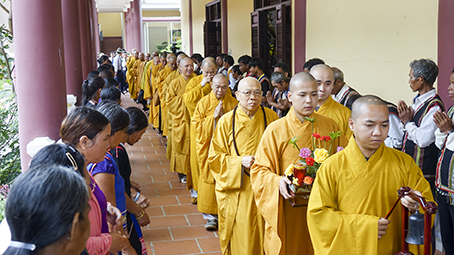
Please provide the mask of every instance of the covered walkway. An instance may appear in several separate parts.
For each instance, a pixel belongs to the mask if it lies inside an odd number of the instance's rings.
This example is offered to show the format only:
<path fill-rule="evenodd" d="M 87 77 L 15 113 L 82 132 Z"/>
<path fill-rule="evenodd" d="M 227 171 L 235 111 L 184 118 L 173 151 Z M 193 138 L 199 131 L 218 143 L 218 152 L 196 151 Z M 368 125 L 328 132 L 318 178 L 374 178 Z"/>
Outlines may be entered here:
<path fill-rule="evenodd" d="M 189 192 L 186 189 L 186 185 L 179 182 L 176 172 L 169 172 L 169 161 L 166 157 L 166 149 L 165 151 L 166 138 L 160 137 L 150 125 L 140 141 L 133 146 L 126 146 L 130 159 L 133 172 L 131 178 L 141 185 L 143 194 L 150 200 L 150 207 L 146 210 L 150 218 L 151 222 L 148 227 L 142 228 L 144 237 L 149 255 L 199 254 L 221 254 L 217 232 L 206 231 L 204 227 L 205 221 L 195 205 L 191 204 Z M 127 95 L 122 96 L 122 103 L 125 108 L 138 105 Z"/>

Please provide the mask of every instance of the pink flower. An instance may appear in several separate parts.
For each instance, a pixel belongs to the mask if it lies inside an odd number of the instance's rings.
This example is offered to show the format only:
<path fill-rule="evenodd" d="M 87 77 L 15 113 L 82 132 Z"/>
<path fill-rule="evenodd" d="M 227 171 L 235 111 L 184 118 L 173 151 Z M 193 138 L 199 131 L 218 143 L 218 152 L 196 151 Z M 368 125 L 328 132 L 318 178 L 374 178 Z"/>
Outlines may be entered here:
<path fill-rule="evenodd" d="M 300 156 L 302 158 L 306 158 L 310 156 L 311 155 L 311 151 L 310 149 L 305 147 L 304 149 L 303 147 L 300 151 L 299 157 Z"/>
<path fill-rule="evenodd" d="M 338 148 L 337 146 L 337 152 L 339 152 L 345 148 L 339 146 Z"/>

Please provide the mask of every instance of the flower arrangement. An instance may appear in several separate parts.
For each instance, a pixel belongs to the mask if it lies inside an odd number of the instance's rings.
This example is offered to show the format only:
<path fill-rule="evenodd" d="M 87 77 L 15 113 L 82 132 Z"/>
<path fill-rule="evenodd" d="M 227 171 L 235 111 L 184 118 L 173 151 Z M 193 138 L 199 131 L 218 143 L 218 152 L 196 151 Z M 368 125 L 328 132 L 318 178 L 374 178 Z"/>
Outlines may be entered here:
<path fill-rule="evenodd" d="M 296 142 L 302 137 L 296 136 L 289 141 L 289 144 L 292 144 L 294 148 L 298 149 L 300 159 L 298 162 L 290 164 L 285 171 L 285 176 L 293 183 L 289 185 L 290 191 L 294 194 L 304 194 L 303 199 L 308 200 L 310 192 L 318 170 L 323 162 L 330 156 L 334 140 L 341 135 L 341 131 L 335 132 L 331 132 L 327 137 L 313 132 L 314 123 L 317 119 L 306 117 L 304 119 L 311 123 L 311 131 L 312 135 L 311 137 L 313 150 L 305 147 L 300 149 Z M 321 148 L 316 148 L 316 140 L 320 140 Z M 343 149 L 342 147 L 338 147 L 337 152 Z M 291 201 L 293 206 L 299 206 L 295 205 L 295 201 Z"/>

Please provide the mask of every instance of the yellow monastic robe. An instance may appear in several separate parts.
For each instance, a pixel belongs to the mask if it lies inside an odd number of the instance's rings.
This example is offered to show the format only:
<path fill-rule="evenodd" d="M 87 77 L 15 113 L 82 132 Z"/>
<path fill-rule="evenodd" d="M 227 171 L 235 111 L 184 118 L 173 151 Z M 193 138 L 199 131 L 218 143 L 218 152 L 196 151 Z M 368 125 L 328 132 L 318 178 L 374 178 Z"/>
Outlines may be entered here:
<path fill-rule="evenodd" d="M 145 61 L 136 60 L 133 65 L 131 71 L 132 90 L 130 90 L 131 98 L 136 99 L 137 99 L 140 89 L 139 79 L 138 78 L 140 71 L 140 66 L 142 66 L 142 63 L 145 63 Z M 131 83 L 130 86 L 131 88 Z"/>
<path fill-rule="evenodd" d="M 268 125 L 279 118 L 277 114 L 269 108 L 259 108 L 252 119 L 248 117 L 241 107 L 238 107 L 235 115 L 235 139 L 239 154 L 236 153 L 233 141 L 232 130 L 232 122 L 233 110 L 225 114 L 221 117 L 218 123 L 210 145 L 208 160 L 210 169 L 215 181 L 216 198 L 218 203 L 218 216 L 220 245 L 223 254 L 252 254 L 256 255 L 263 254 L 263 219 L 257 210 L 251 185 L 249 174 L 249 169 L 242 168 L 242 156 L 249 156 L 255 154 L 259 143 L 265 129 L 265 119 L 262 109 L 265 111 L 266 121 Z"/>
<path fill-rule="evenodd" d="M 190 121 L 188 112 L 184 104 L 183 96 L 187 83 L 195 76 L 194 72 L 191 76 L 186 79 L 181 73 L 179 78 L 172 81 L 167 90 L 167 102 L 169 114 L 171 115 L 172 121 L 172 139 L 167 141 L 171 143 L 172 148 L 170 163 L 170 170 L 187 175 L 190 174 L 190 164 L 189 160 L 190 146 L 190 142 L 189 129 Z M 188 177 L 188 182 L 191 180 Z"/>
<path fill-rule="evenodd" d="M 141 80 L 141 89 L 145 90 L 144 91 L 144 99 L 146 100 L 153 97 L 152 85 L 150 81 L 151 70 L 154 68 L 154 64 L 153 61 L 148 61 L 145 66 Z"/>
<path fill-rule="evenodd" d="M 298 150 L 291 145 L 289 141 L 296 136 L 302 136 L 297 142 L 299 148 L 306 147 L 312 149 L 311 134 L 311 123 L 307 121 L 301 123 L 295 113 L 294 109 L 292 108 L 286 116 L 271 124 L 264 133 L 261 141 L 256 153 L 256 159 L 251 171 L 251 180 L 258 209 L 265 220 L 265 227 L 264 250 L 267 255 L 294 255 L 301 254 L 308 255 L 313 254 L 313 249 L 310 240 L 306 222 L 307 206 L 294 207 L 279 194 L 279 182 L 288 166 L 292 163 L 296 163 L 300 159 Z M 316 118 L 313 131 L 322 135 L 327 135 L 332 131 L 336 132 L 340 130 L 338 126 L 332 119 L 316 113 L 313 113 L 310 117 Z M 331 153 L 335 153 L 338 146 L 344 147 L 348 143 L 344 135 L 334 140 Z M 316 146 L 321 147 L 320 140 Z"/>
<path fill-rule="evenodd" d="M 165 66 L 162 66 L 161 62 L 160 64 L 154 67 L 153 68 L 151 72 L 150 81 L 152 85 L 151 87 L 152 89 L 152 95 L 154 96 L 156 92 L 157 95 L 156 87 L 157 81 L 157 77 L 160 71 L 164 69 Z M 160 107 L 159 105 L 155 106 L 153 102 L 150 107 L 151 108 L 153 108 L 153 116 L 152 116 L 150 111 L 150 120 L 152 120 L 153 125 L 157 130 L 159 127 L 159 112 Z"/>
<path fill-rule="evenodd" d="M 132 91 L 134 84 L 134 76 L 133 67 L 136 60 L 134 56 L 130 56 L 129 58 L 128 56 L 126 67 L 127 67 L 126 80 L 126 81 L 128 84 L 130 94 L 132 95 Z"/>
<path fill-rule="evenodd" d="M 158 72 L 157 76 L 155 80 L 155 84 L 152 86 L 157 90 L 157 94 L 154 94 L 154 96 L 158 96 L 160 100 L 159 107 L 159 111 L 161 114 L 161 116 L 159 124 L 161 131 L 163 132 L 162 135 L 167 136 L 167 130 L 165 130 L 167 125 L 166 126 L 167 107 L 164 100 L 163 93 L 163 89 L 165 82 L 165 80 L 170 73 L 172 72 L 171 68 L 167 65 L 166 64 L 165 68 Z"/>
<path fill-rule="evenodd" d="M 186 107 L 189 113 L 190 119 L 192 119 L 197 104 L 203 97 L 211 92 L 211 84 L 207 83 L 202 88 L 201 83 L 204 77 L 203 74 L 193 78 L 188 84 L 186 88 L 185 92 L 183 96 Z M 195 139 L 195 133 L 194 128 L 191 124 L 190 129 L 190 155 L 191 173 L 193 188 L 194 190 L 198 191 L 199 175 L 199 167 L 198 158 L 196 148 Z"/>
<path fill-rule="evenodd" d="M 316 112 L 317 113 L 328 117 L 331 118 L 339 125 L 340 129 L 347 139 L 349 139 L 353 134 L 348 124 L 348 120 L 351 116 L 351 112 L 348 108 L 337 102 L 330 96 L 327 100 Z"/>
<path fill-rule="evenodd" d="M 372 254 L 386 254 L 393 255 L 400 251 L 401 245 L 402 205 L 399 203 L 389 218 L 390 222 L 384 236 L 378 241 L 378 219 L 386 216 L 398 197 L 397 190 L 403 186 L 407 186 L 415 190 L 420 191 L 427 201 L 433 201 L 430 185 L 425 179 L 422 172 L 410 156 L 402 152 L 386 147 L 383 143 L 367 161 L 352 136 L 348 145 L 345 149 L 324 162 L 318 172 L 309 201 L 308 212 L 308 225 L 316 254 L 349 254 L 353 255 Z"/>
<path fill-rule="evenodd" d="M 163 135 L 167 135 L 167 140 L 166 157 L 167 159 L 171 159 L 172 149 L 172 117 L 169 113 L 168 105 L 167 100 L 168 102 L 168 95 L 167 91 L 169 86 L 173 80 L 178 79 L 180 75 L 178 69 L 174 71 L 166 78 L 165 83 L 163 89 L 163 99 L 165 100 L 162 100 L 166 109 L 165 112 L 165 117 L 164 121 L 166 122 L 165 130 L 164 128 Z"/>
<path fill-rule="evenodd" d="M 191 123 L 191 127 L 193 127 L 195 132 L 196 156 L 198 156 L 199 174 L 197 207 L 199 211 L 203 213 L 214 214 L 218 213 L 215 191 L 215 185 L 214 178 L 210 171 L 208 163 L 208 157 L 209 147 L 218 119 L 214 118 L 215 109 L 219 104 L 220 100 L 218 100 L 213 91 L 210 94 L 202 98 L 197 105 Z M 223 99 L 222 97 L 224 114 L 232 110 L 238 103 L 236 99 L 232 97 L 231 93 L 227 92 Z"/>

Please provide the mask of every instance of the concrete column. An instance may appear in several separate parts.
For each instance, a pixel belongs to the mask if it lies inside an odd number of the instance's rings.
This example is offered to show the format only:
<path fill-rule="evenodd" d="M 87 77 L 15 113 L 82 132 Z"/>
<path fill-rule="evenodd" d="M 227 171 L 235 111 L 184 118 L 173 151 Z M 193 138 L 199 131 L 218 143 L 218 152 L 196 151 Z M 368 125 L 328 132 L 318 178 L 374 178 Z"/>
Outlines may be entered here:
<path fill-rule="evenodd" d="M 92 65 L 93 67 L 91 56 L 91 51 L 90 47 L 91 43 L 90 34 L 89 20 L 88 11 L 88 4 L 87 0 L 78 0 L 79 8 L 80 39 L 81 51 L 82 69 L 82 73 L 83 77 L 87 76 L 89 72 L 93 70 Z"/>
<path fill-rule="evenodd" d="M 81 51 L 80 40 L 79 17 L 79 9 L 78 2 L 73 0 L 61 0 L 62 8 L 62 22 L 64 37 L 64 45 L 66 85 L 67 93 L 77 96 L 78 104 L 79 106 L 82 98 L 82 90 L 81 85 L 85 76 L 82 73 L 82 68 Z"/>
<path fill-rule="evenodd" d="M 293 50 L 294 48 L 293 57 L 293 65 L 294 73 L 303 72 L 303 66 L 305 62 L 306 36 L 306 0 L 294 0 L 292 8 L 293 24 L 294 27 L 292 31 L 293 31 L 292 38 L 293 36 Z"/>
<path fill-rule="evenodd" d="M 449 86 L 449 78 L 454 67 L 454 60 L 452 57 L 454 54 L 454 33 L 452 33 L 452 29 L 454 26 L 454 19 L 452 19 L 452 13 L 449 11 L 454 9 L 454 2 L 447 0 L 440 0 L 439 3 L 438 28 L 438 58 L 439 74 L 437 84 L 437 92 L 442 99 L 445 105 L 446 111 L 453 104 L 452 100 L 448 96 L 447 90 Z"/>
<path fill-rule="evenodd" d="M 12 4 L 14 33 L 17 95 L 18 100 L 21 161 L 23 171 L 27 170 L 30 158 L 27 154 L 26 145 L 36 137 L 49 137 L 54 140 L 58 140 L 61 122 L 66 114 L 66 98 L 65 75 L 64 42 L 62 24 L 62 9 L 61 0 L 13 0 Z"/>

